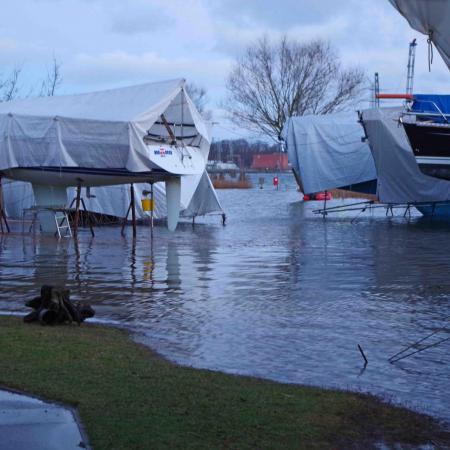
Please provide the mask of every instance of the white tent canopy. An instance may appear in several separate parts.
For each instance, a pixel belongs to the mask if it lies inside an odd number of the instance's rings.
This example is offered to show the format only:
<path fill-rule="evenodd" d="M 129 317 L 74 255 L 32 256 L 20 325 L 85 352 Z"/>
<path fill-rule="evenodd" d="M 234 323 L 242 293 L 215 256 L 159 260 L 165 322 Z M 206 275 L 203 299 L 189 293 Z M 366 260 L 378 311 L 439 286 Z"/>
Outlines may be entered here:
<path fill-rule="evenodd" d="M 438 50 L 447 66 L 450 68 L 450 0 L 389 0 L 392 5 L 404 16 L 412 28 L 426 35 L 428 35 Z"/>

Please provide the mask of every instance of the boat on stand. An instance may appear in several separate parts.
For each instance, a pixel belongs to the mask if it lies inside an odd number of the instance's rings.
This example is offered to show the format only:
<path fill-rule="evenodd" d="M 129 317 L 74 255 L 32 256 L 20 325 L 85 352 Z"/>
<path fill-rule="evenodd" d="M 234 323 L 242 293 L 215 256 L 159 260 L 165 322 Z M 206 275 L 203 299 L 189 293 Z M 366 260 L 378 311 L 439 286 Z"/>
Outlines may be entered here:
<path fill-rule="evenodd" d="M 405 131 L 419 167 L 423 173 L 433 177 L 450 180 L 450 96 L 439 95 L 419 96 L 414 96 L 412 106 L 405 111 L 399 119 L 402 124 Z"/>
<path fill-rule="evenodd" d="M 140 183 L 165 183 L 165 190 L 168 228 L 173 231 L 179 221 L 182 178 L 196 176 L 200 178 L 204 174 L 209 151 L 210 141 L 207 127 L 185 90 L 185 80 L 180 79 L 82 94 L 34 98 L 0 103 L 0 177 L 31 183 L 36 205 L 49 209 L 63 208 L 67 203 L 67 187 L 83 188 Z M 39 216 L 42 231 L 55 232 L 55 219 L 45 212 Z"/>
<path fill-rule="evenodd" d="M 450 180 L 450 96 L 424 95 L 407 98 L 406 108 L 400 118 L 419 167 L 424 174 L 438 178 Z M 429 56 L 429 64 L 431 65 L 434 45 L 450 70 L 450 2 L 446 0 L 389 0 L 392 5 L 404 16 L 412 28 L 428 36 Z"/>

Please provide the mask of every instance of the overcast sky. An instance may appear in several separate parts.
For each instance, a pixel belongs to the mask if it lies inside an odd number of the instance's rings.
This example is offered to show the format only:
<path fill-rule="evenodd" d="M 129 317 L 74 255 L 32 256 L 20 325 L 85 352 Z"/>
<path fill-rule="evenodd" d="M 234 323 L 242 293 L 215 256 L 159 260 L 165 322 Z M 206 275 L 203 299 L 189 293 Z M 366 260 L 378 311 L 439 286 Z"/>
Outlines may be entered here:
<path fill-rule="evenodd" d="M 73 93 L 171 78 L 183 77 L 207 89 L 211 108 L 220 124 L 214 128 L 214 137 L 237 137 L 248 134 L 225 121 L 218 105 L 225 94 L 224 81 L 235 57 L 250 43 L 264 34 L 275 39 L 284 34 L 300 40 L 323 38 L 332 42 L 345 64 L 362 66 L 371 79 L 375 71 L 379 71 L 382 90 L 405 91 L 408 44 L 414 37 L 418 38 L 415 85 L 415 92 L 448 93 L 449 74 L 436 51 L 432 72 L 428 74 L 426 38 L 413 31 L 387 0 L 129 0 L 16 0 L 3 2 L 0 24 L 0 54 L 1 72 L 5 73 L 16 64 L 23 67 L 24 85 L 39 84 L 54 54 L 62 63 L 63 83 L 58 93 Z"/>

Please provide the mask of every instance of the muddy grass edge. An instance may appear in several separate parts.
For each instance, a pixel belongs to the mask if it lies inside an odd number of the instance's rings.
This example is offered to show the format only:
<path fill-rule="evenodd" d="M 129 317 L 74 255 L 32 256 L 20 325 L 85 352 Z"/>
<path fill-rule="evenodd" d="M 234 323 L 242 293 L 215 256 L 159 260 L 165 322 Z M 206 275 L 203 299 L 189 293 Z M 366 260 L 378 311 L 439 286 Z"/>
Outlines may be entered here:
<path fill-rule="evenodd" d="M 141 343 L 134 342 L 131 332 L 103 325 L 44 327 L 37 325 L 24 325 L 21 319 L 13 316 L 0 316 L 0 384 L 50 402 L 76 407 L 94 448 L 125 448 L 131 444 L 136 448 L 144 448 L 148 441 L 145 430 L 136 436 L 136 427 L 130 423 L 130 436 L 118 436 L 114 429 L 114 424 L 126 434 L 127 428 L 117 424 L 132 417 L 146 426 L 156 448 L 202 448 L 201 443 L 227 448 L 294 448 L 322 448 L 332 445 L 340 448 L 363 447 L 377 442 L 417 444 L 433 444 L 439 448 L 449 448 L 450 437 L 444 424 L 428 416 L 391 404 L 371 395 L 288 384 L 283 384 L 261 379 L 181 366 L 168 361 Z M 99 420 L 98 414 L 102 406 L 101 397 L 114 391 L 115 395 L 104 404 L 110 409 L 107 420 Z M 91 389 L 77 400 L 75 382 L 81 379 Z M 164 410 L 164 414 L 143 404 L 142 400 L 145 395 Z M 216 429 L 216 435 L 197 433 L 206 424 Z M 120 390 L 125 390 L 125 396 L 129 401 L 129 408 L 119 406 L 123 397 Z M 195 433 L 190 446 L 184 446 L 188 433 Z M 189 394 L 187 399 L 177 401 L 176 392 Z M 237 420 L 227 420 L 229 416 L 242 415 L 242 424 Z M 75 358 L 70 356 L 74 347 L 82 352 Z M 55 353 L 58 357 L 58 370 L 54 373 Z M 211 416 L 216 416 L 220 424 L 215 427 Z M 177 417 L 188 412 L 194 417 Z M 126 385 L 126 381 L 135 383 L 134 388 Z M 192 405 L 200 406 L 198 413 Z M 159 434 L 158 427 L 167 432 Z M 91 397 L 96 391 L 99 398 Z M 265 405 L 270 411 L 263 411 Z"/>

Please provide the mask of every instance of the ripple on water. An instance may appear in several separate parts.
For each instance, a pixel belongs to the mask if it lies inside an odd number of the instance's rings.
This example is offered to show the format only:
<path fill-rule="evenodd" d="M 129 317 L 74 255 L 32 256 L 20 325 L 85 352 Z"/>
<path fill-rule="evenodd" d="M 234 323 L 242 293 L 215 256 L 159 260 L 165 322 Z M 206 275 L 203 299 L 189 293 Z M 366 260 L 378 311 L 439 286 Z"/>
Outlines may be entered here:
<path fill-rule="evenodd" d="M 227 212 L 227 226 L 222 228 L 217 217 L 205 219 L 193 229 L 190 224 L 183 224 L 173 235 L 161 227 L 156 229 L 153 244 L 149 239 L 148 229 L 140 226 L 135 246 L 129 237 L 122 239 L 118 227 L 100 227 L 95 238 L 82 230 L 77 247 L 71 239 L 58 242 L 51 238 L 14 233 L 0 238 L 0 310 L 24 311 L 23 301 L 33 296 L 43 283 L 64 284 L 71 289 L 73 299 L 85 298 L 94 303 L 99 320 L 114 321 L 140 331 L 142 339 L 170 358 L 191 365 L 266 377 L 288 382 L 369 390 L 450 420 L 449 342 L 395 364 L 390 364 L 387 359 L 404 346 L 448 324 L 450 313 L 450 257 L 449 225 L 413 217 L 409 222 L 400 217 L 386 218 L 383 212 L 361 215 L 356 223 L 350 223 L 355 213 L 323 219 L 311 213 L 318 205 L 300 203 L 291 178 L 282 178 L 282 189 L 220 191 L 219 195 Z M 356 347 L 358 343 L 364 348 L 370 362 L 363 374 L 361 357 Z"/>

